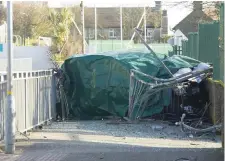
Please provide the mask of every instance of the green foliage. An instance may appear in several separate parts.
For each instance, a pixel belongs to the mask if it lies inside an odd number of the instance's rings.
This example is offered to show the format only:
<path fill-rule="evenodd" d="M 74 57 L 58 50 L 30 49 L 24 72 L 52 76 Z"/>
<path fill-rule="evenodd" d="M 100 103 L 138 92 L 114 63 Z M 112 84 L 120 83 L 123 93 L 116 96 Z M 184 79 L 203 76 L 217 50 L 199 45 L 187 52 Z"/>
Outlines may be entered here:
<path fill-rule="evenodd" d="M 143 14 L 144 10 L 143 8 L 123 8 L 123 34 L 124 38 L 130 38 L 130 35 L 132 35 L 134 27 L 136 27 L 139 21 Z M 160 27 L 161 23 L 161 11 L 152 11 L 151 8 L 146 7 L 146 22 L 147 26 L 151 26 L 155 28 L 156 28 Z M 143 19 L 140 25 L 140 29 L 141 27 L 144 31 L 144 21 Z M 118 12 L 119 14 L 119 11 Z"/>
<path fill-rule="evenodd" d="M 6 11 L 4 7 L 2 6 L 4 5 L 0 5 L 0 25 L 2 25 L 5 20 L 6 22 Z"/>
<path fill-rule="evenodd" d="M 49 9 L 47 5 L 45 4 L 38 3 L 34 2 L 16 2 L 13 6 L 14 18 L 13 22 L 14 28 L 14 34 L 16 35 L 20 35 L 21 37 L 25 36 L 27 40 L 29 36 L 30 40 L 30 44 L 33 45 L 38 43 L 38 41 L 37 40 L 39 36 L 47 37 L 51 37 L 53 41 L 53 44 L 52 49 L 53 53 L 63 53 L 60 55 L 67 55 L 69 50 L 66 49 L 68 41 L 71 36 L 70 37 L 71 32 L 70 32 L 72 24 L 72 20 L 73 16 L 71 10 L 66 8 L 62 9 Z M 1 14 L 1 9 L 0 11 L 0 16 Z"/>
<path fill-rule="evenodd" d="M 173 36 L 166 35 L 161 37 L 161 42 L 167 43 L 167 41 Z"/>
<path fill-rule="evenodd" d="M 68 9 L 64 8 L 59 11 L 52 9 L 49 11 L 49 15 L 48 18 L 52 25 L 53 29 L 53 41 L 55 46 L 53 46 L 53 51 L 55 48 L 56 52 L 58 49 L 58 52 L 62 52 L 68 40 L 70 35 L 70 31 L 72 24 L 72 12 Z M 66 54 L 68 53 L 63 53 Z"/>
<path fill-rule="evenodd" d="M 48 7 L 44 5 L 36 4 L 25 2 L 18 2 L 13 4 L 13 20 L 14 34 L 17 35 L 24 36 L 25 34 L 25 37 L 36 38 L 36 39 L 40 36 L 49 36 L 51 32 L 51 24 L 48 20 Z"/>

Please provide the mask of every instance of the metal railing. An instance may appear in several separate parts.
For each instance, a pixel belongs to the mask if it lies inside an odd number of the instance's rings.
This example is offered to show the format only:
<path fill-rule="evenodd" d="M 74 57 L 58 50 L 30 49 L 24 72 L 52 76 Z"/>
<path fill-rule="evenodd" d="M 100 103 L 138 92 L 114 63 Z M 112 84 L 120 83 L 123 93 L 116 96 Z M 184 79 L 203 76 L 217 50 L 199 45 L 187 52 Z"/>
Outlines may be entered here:
<path fill-rule="evenodd" d="M 49 70 L 50 71 L 43 71 L 21 72 L 17 72 L 13 74 L 13 96 L 15 97 L 16 119 L 16 132 L 22 133 L 43 124 L 48 121 L 55 117 L 56 90 L 55 85 L 55 79 L 53 75 L 53 72 Z M 0 140 L 4 139 L 4 120 L 6 104 L 7 90 L 7 74 L 0 74 Z"/>

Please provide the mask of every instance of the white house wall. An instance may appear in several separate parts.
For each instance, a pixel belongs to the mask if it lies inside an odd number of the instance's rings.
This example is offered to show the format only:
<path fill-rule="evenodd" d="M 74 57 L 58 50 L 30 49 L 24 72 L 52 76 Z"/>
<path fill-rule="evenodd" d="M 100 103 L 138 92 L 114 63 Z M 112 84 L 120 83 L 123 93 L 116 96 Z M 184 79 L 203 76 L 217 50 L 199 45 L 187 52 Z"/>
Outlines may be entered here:
<path fill-rule="evenodd" d="M 181 46 L 182 44 L 182 42 L 180 41 L 184 40 L 188 40 L 188 39 L 179 29 L 175 31 L 174 36 L 174 45 Z"/>

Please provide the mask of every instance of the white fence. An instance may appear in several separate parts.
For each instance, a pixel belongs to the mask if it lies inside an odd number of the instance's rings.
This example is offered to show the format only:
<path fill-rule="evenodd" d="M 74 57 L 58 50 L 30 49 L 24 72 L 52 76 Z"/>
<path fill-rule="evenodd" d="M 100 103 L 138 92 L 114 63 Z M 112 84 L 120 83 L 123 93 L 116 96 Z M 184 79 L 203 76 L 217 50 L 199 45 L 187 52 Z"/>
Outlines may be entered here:
<path fill-rule="evenodd" d="M 16 118 L 16 132 L 25 132 L 35 127 L 40 125 L 53 118 L 55 118 L 55 110 L 56 96 L 55 79 L 52 71 L 33 71 L 31 72 L 18 72 L 13 74 L 14 79 L 13 80 L 13 94 L 15 98 Z M 6 104 L 7 76 L 3 73 L 0 77 L 0 140 L 4 139 L 4 115 Z"/>

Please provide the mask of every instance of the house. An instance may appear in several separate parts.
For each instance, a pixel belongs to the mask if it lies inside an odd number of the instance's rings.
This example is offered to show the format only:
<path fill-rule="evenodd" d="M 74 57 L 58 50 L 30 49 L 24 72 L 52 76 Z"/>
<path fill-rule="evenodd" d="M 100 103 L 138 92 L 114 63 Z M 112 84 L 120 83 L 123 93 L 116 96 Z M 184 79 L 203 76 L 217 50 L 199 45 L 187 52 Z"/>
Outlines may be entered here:
<path fill-rule="evenodd" d="M 121 36 L 120 31 L 121 33 L 120 26 L 120 8 L 97 8 L 97 33 L 98 39 L 111 40 L 116 39 L 114 40 L 119 40 Z M 167 12 L 165 9 L 161 15 L 161 1 L 156 1 L 155 7 L 146 7 L 146 37 L 148 42 L 159 42 L 161 37 L 168 34 L 168 23 Z M 137 25 L 143 13 L 143 8 L 133 7 L 123 8 L 123 40 L 130 40 L 134 31 L 133 30 Z M 87 41 L 95 39 L 95 27 L 94 8 L 85 8 L 85 36 Z"/>
<path fill-rule="evenodd" d="M 123 5 L 123 40 L 130 40 L 133 34 L 133 30 L 137 25 L 143 13 L 144 6 L 146 6 L 146 30 L 147 38 L 148 42 L 156 42 L 160 41 L 161 36 L 167 35 L 168 31 L 168 20 L 166 10 L 162 15 L 161 11 L 162 5 L 161 1 L 150 2 L 144 4 L 140 1 L 137 8 L 133 5 Z M 98 40 L 119 40 L 121 35 L 120 32 L 120 10 L 119 6 L 123 3 L 117 5 L 115 4 L 102 7 L 101 5 L 96 7 L 97 11 L 97 36 Z M 84 7 L 84 19 L 85 33 L 86 41 L 93 40 L 95 39 L 95 10 L 94 5 L 89 5 L 88 7 Z M 56 8 L 69 7 L 77 5 L 79 3 L 65 1 L 65 3 L 59 1 L 52 3 L 48 2 L 48 6 L 51 8 Z M 154 7 L 150 7 L 151 3 L 155 3 Z M 76 34 L 74 30 L 73 32 L 74 36 Z M 80 18 L 75 18 L 79 21 Z M 118 7 L 112 7 L 116 5 Z"/>
<path fill-rule="evenodd" d="M 174 45 L 182 46 L 181 45 L 181 41 L 184 40 L 188 40 L 188 33 L 191 32 L 197 32 L 198 30 L 198 24 L 201 22 L 209 22 L 214 20 L 204 12 L 202 8 L 202 1 L 194 1 L 193 4 L 193 11 L 188 15 L 174 27 L 173 26 L 174 34 Z"/>

